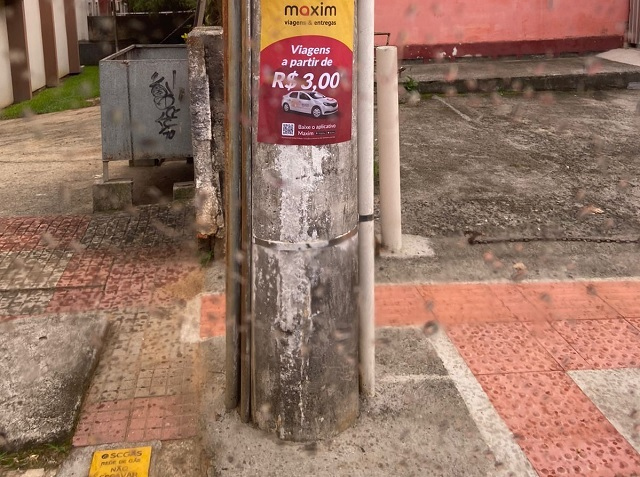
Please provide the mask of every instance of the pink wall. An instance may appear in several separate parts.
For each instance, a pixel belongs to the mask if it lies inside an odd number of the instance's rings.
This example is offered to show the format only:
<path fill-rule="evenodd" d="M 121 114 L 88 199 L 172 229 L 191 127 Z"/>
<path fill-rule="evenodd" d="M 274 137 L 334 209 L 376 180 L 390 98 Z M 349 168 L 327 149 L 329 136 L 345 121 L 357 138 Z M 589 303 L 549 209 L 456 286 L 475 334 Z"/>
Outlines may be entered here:
<path fill-rule="evenodd" d="M 376 31 L 391 32 L 391 44 L 422 45 L 440 45 L 511 42 L 533 42 L 541 40 L 562 40 L 570 38 L 583 38 L 623 36 L 629 12 L 629 0 L 376 0 Z"/>

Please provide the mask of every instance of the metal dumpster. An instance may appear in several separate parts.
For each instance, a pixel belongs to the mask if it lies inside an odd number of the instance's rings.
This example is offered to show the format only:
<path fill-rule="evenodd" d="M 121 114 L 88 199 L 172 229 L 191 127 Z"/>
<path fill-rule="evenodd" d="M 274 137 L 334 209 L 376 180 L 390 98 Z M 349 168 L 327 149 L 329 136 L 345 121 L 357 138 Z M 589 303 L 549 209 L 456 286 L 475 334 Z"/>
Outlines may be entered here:
<path fill-rule="evenodd" d="M 131 165 L 148 165 L 164 161 L 191 158 L 192 152 L 187 50 L 185 45 L 133 45 L 99 61 L 101 100 L 102 156 L 106 166 L 108 161 L 129 160 Z"/>

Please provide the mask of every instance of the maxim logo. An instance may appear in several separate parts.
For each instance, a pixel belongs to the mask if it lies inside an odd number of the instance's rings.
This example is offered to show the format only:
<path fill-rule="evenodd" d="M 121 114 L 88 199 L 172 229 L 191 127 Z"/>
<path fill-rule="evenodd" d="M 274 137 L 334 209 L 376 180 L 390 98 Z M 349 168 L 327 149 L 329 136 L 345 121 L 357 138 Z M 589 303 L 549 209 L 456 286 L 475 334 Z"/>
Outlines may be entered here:
<path fill-rule="evenodd" d="M 305 6 L 285 5 L 284 10 L 284 15 L 287 16 L 337 16 L 337 6 L 325 6 L 323 2 L 321 2 L 320 5 L 314 6 Z"/>

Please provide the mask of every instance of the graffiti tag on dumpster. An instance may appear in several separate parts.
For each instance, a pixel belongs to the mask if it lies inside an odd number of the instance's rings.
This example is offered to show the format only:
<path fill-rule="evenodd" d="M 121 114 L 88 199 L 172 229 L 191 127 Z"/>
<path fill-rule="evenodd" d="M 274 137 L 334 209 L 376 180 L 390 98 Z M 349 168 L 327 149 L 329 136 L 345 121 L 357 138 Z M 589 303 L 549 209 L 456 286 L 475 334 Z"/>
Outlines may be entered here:
<path fill-rule="evenodd" d="M 262 21 L 261 30 L 260 73 L 257 142 L 287 145 L 315 145 L 340 143 L 351 140 L 352 124 L 352 71 L 354 36 L 354 0 L 329 0 L 311 2 L 307 0 L 261 0 Z"/>
<path fill-rule="evenodd" d="M 159 118 L 154 121 L 160 125 L 160 130 L 158 134 L 163 135 L 170 140 L 175 136 L 176 131 L 174 128 L 179 124 L 176 122 L 178 118 L 177 113 L 181 110 L 175 107 L 175 96 L 172 87 L 169 86 L 169 82 L 165 80 L 164 76 L 160 77 L 159 72 L 154 72 L 151 78 L 150 88 L 156 108 L 162 112 Z M 173 88 L 175 88 L 175 82 L 176 72 L 174 69 L 173 74 Z"/>

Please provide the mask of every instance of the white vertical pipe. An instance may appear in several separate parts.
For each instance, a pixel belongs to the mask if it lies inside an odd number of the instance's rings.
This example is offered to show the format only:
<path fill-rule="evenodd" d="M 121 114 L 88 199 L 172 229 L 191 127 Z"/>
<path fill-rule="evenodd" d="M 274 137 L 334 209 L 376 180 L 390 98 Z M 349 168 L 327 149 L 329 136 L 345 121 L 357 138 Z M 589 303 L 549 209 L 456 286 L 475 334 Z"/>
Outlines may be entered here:
<path fill-rule="evenodd" d="M 377 88 L 379 164 L 380 178 L 380 204 L 382 244 L 389 251 L 398 251 L 402 248 L 401 221 L 400 161 L 399 156 L 399 118 L 398 95 L 398 73 L 397 50 L 396 46 L 385 46 L 376 48 L 376 60 L 377 70 L 376 74 Z"/>
<path fill-rule="evenodd" d="M 357 113 L 358 181 L 358 203 L 360 219 L 359 230 L 359 313 L 360 323 L 359 340 L 360 382 L 361 392 L 369 397 L 375 395 L 375 344 L 374 275 L 375 248 L 374 243 L 374 143 L 374 0 L 359 0 L 358 5 L 358 40 Z"/>

